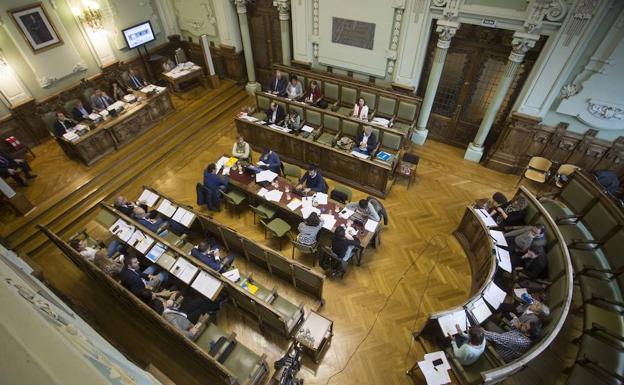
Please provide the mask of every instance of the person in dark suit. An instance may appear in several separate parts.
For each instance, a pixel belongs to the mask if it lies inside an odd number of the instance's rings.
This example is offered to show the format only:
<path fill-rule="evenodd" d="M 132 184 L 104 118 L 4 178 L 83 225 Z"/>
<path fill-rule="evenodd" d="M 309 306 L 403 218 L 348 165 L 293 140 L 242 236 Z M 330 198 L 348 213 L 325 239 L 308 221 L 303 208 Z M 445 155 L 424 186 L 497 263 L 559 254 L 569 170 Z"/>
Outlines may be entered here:
<path fill-rule="evenodd" d="M 128 86 L 127 91 L 131 93 L 133 89 L 135 90 L 139 90 L 148 85 L 148 84 L 138 73 L 134 68 L 130 68 L 128 72 Z"/>
<path fill-rule="evenodd" d="M 260 158 L 258 165 L 263 168 L 268 169 L 278 174 L 281 174 L 281 161 L 278 154 L 267 148 L 263 153 Z"/>
<path fill-rule="evenodd" d="M 354 150 L 363 154 L 371 155 L 377 144 L 377 139 L 372 131 L 372 127 L 368 126 L 365 126 L 363 131 L 359 132 L 356 139 Z"/>
<path fill-rule="evenodd" d="M 9 155 L 4 153 L 0 153 L 0 176 L 4 178 L 5 177 L 10 177 L 16 181 L 19 185 L 25 186 L 26 184 L 23 178 L 19 175 L 20 171 L 24 172 L 24 176 L 28 179 L 32 179 L 38 176 L 32 173 L 29 165 L 27 161 L 23 159 L 15 159 Z"/>
<path fill-rule="evenodd" d="M 155 291 L 168 279 L 168 273 L 165 271 L 158 272 L 159 268 L 155 265 L 150 266 L 142 272 L 140 270 L 140 265 L 137 258 L 134 256 L 130 256 L 124 259 L 124 266 L 119 274 L 119 278 L 123 286 L 137 296 L 145 290 L 146 288 Z"/>
<path fill-rule="evenodd" d="M 106 110 L 110 105 L 114 103 L 114 100 L 105 93 L 99 88 L 94 91 L 94 93 L 91 97 L 91 103 L 94 109 L 99 112 L 99 111 Z"/>
<path fill-rule="evenodd" d="M 274 75 L 271 79 L 271 81 L 269 89 L 269 93 L 276 95 L 282 96 L 286 96 L 287 79 L 283 76 L 280 70 L 276 70 Z"/>
<path fill-rule="evenodd" d="M 210 163 L 204 171 L 203 180 L 203 185 L 211 192 L 212 200 L 211 205 L 218 209 L 220 206 L 221 199 L 221 195 L 220 191 L 227 192 L 229 183 L 229 179 L 225 176 L 222 177 L 216 174 L 216 166 L 214 163 Z"/>
<path fill-rule="evenodd" d="M 120 211 L 124 214 L 130 217 L 132 217 L 133 213 L 135 207 L 137 207 L 134 203 L 129 201 L 123 196 L 117 196 L 115 199 L 114 204 L 114 208 Z"/>
<path fill-rule="evenodd" d="M 110 86 L 111 96 L 115 101 L 122 101 L 126 93 L 124 91 L 117 80 L 114 80 L 110 82 Z"/>
<path fill-rule="evenodd" d="M 311 190 L 317 192 L 327 193 L 328 188 L 326 183 L 319 170 L 316 166 L 312 165 L 304 174 L 300 179 L 296 189 L 300 190 L 304 190 L 305 193 Z"/>
<path fill-rule="evenodd" d="M 54 123 L 54 132 L 57 137 L 62 137 L 68 130 L 76 125 L 76 122 L 72 120 L 67 118 L 62 112 L 56 112 L 56 120 Z"/>
<path fill-rule="evenodd" d="M 191 255 L 201 261 L 207 265 L 212 269 L 218 272 L 222 272 L 226 270 L 232 264 L 234 260 L 234 256 L 229 255 L 222 259 L 220 255 L 220 249 L 215 245 L 214 247 L 210 247 L 210 243 L 207 241 L 202 241 L 199 245 L 191 250 Z"/>
<path fill-rule="evenodd" d="M 167 222 L 160 217 L 152 218 L 149 217 L 144 209 L 140 207 L 134 207 L 133 212 L 133 217 L 136 219 L 138 223 L 145 227 L 152 232 L 158 234 L 162 236 L 166 235 L 166 231 L 161 229 Z M 161 230 L 159 233 L 159 228 Z"/>
<path fill-rule="evenodd" d="M 285 116 L 286 115 L 283 107 L 275 102 L 272 102 L 268 111 L 267 112 L 267 123 L 271 124 L 275 124 L 279 125 L 283 123 Z"/>
<path fill-rule="evenodd" d="M 308 104 L 317 105 L 322 99 L 322 95 L 320 89 L 316 80 L 312 80 L 308 87 L 303 95 L 303 101 Z"/>
<path fill-rule="evenodd" d="M 83 104 L 82 101 L 78 100 L 75 105 L 72 111 L 72 114 L 74 118 L 78 121 L 87 119 L 90 113 L 91 115 L 92 112 L 92 108 L 87 104 Z"/>

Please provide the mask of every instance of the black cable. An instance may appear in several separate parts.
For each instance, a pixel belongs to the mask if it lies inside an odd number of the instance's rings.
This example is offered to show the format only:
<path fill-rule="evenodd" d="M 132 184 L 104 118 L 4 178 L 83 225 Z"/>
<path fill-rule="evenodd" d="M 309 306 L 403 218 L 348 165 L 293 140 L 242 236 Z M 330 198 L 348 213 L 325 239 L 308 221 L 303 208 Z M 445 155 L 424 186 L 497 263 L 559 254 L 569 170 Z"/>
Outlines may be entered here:
<path fill-rule="evenodd" d="M 376 314 L 374 321 L 364 337 L 358 344 L 351 355 L 349 357 L 343 368 L 331 375 L 328 379 L 325 385 L 329 384 L 333 378 L 343 372 L 348 366 L 362 344 L 367 340 L 375 326 L 381 313 L 385 308 L 389 302 L 390 299 L 394 294 L 400 283 L 411 269 L 431 245 L 433 245 L 432 241 L 436 238 L 444 234 L 438 233 L 428 240 L 423 250 L 418 253 L 416 257 L 405 270 L 394 286 L 390 294 L 386 298 L 384 304 Z M 427 290 L 429 286 L 431 273 L 437 265 L 437 258 L 441 250 L 436 255 L 435 261 L 436 261 L 427 274 L 425 287 L 419 303 L 415 320 L 416 320 L 419 313 Z M 410 351 L 413 341 L 413 337 L 410 343 Z M 412 330 L 415 326 L 415 321 L 414 323 L 411 328 Z M 405 361 L 407 360 L 407 355 Z"/>

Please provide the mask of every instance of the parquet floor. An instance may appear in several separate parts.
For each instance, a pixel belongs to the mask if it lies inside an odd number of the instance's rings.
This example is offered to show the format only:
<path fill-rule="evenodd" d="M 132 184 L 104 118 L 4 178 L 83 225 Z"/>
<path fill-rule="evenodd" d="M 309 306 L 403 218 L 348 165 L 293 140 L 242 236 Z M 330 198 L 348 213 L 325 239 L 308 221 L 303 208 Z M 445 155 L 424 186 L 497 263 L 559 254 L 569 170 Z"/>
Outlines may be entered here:
<path fill-rule="evenodd" d="M 403 180 L 395 184 L 385 202 L 391 221 L 383 231 L 380 249 L 366 251 L 361 267 L 353 266 L 343 280 L 327 280 L 325 288 L 326 305 L 319 312 L 334 321 L 334 337 L 330 348 L 318 366 L 307 360 L 300 374 L 307 384 L 412 384 L 405 372 L 422 354 L 416 344 L 412 344 L 411 333 L 420 327 L 430 312 L 447 308 L 461 302 L 466 298 L 470 283 L 470 269 L 462 249 L 451 234 L 459 222 L 466 205 L 478 198 L 489 196 L 497 190 L 512 196 L 517 177 L 498 173 L 462 159 L 463 150 L 429 140 L 425 146 L 412 146 L 411 150 L 421 156 L 417 179 L 408 190 Z M 107 308 L 105 294 L 92 290 L 85 276 L 70 263 L 33 228 L 34 224 L 41 223 L 66 236 L 78 230 L 92 215 L 93 207 L 102 199 L 110 200 L 120 193 L 132 199 L 138 196 L 142 185 L 148 184 L 184 203 L 195 205 L 195 183 L 200 180 L 203 168 L 221 154 L 230 150 L 236 134 L 232 117 L 241 107 L 254 103 L 241 89 L 226 81 L 219 89 L 206 91 L 199 87 L 174 100 L 177 110 L 156 127 L 122 150 L 109 155 L 90 168 L 66 159 L 55 143 L 51 142 L 35 149 L 38 157 L 31 162 L 39 176 L 35 184 L 24 189 L 24 193 L 37 204 L 37 209 L 27 218 L 15 218 L 9 211 L 1 210 L 2 225 L 0 232 L 18 252 L 28 254 L 42 269 L 45 277 L 57 291 L 89 315 L 94 325 L 124 350 L 124 343 L 153 344 L 131 333 L 141 330 L 116 309 Z M 265 352 L 270 365 L 281 356 L 288 343 L 279 336 L 261 333 L 256 323 L 227 306 L 219 315 L 217 323 L 227 330 L 236 332 L 238 339 L 257 352 Z M 264 239 L 262 227 L 253 224 L 251 211 L 244 211 L 240 219 L 223 210 L 215 218 L 263 244 L 276 248 L 276 243 Z M 273 281 L 268 274 L 242 260 L 237 260 L 243 271 L 253 271 L 257 280 L 269 286 L 275 285 L 286 298 L 306 305 L 306 309 L 316 309 L 317 303 L 281 281 Z M 551 382 L 551 374 L 534 374 L 533 383 Z M 285 243 L 282 252 L 290 258 L 291 249 Z M 365 197 L 363 193 L 354 191 L 354 199 Z M 312 262 L 297 255 L 304 264 Z M 330 180 L 330 188 L 336 184 Z"/>

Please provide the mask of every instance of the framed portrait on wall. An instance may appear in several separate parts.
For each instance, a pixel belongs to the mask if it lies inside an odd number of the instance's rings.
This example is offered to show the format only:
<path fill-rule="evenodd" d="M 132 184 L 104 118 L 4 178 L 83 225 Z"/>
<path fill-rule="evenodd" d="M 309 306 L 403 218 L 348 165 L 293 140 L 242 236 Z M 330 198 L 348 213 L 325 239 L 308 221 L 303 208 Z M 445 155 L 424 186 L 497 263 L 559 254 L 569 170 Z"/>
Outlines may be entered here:
<path fill-rule="evenodd" d="M 63 42 L 41 3 L 35 3 L 26 6 L 14 9 L 8 11 L 11 15 L 21 33 L 28 42 L 34 53 L 38 53 L 62 44 Z"/>

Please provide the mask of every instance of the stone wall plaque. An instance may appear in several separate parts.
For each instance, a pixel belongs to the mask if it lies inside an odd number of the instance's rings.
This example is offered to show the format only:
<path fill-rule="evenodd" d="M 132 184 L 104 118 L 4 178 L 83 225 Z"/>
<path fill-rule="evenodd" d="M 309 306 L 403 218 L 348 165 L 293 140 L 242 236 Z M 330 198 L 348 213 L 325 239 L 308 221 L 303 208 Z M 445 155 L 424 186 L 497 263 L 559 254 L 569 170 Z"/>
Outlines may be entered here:
<path fill-rule="evenodd" d="M 345 19 L 336 17 L 332 17 L 332 42 L 345 45 L 372 50 L 374 41 L 375 29 L 376 24 L 354 20 Z"/>

